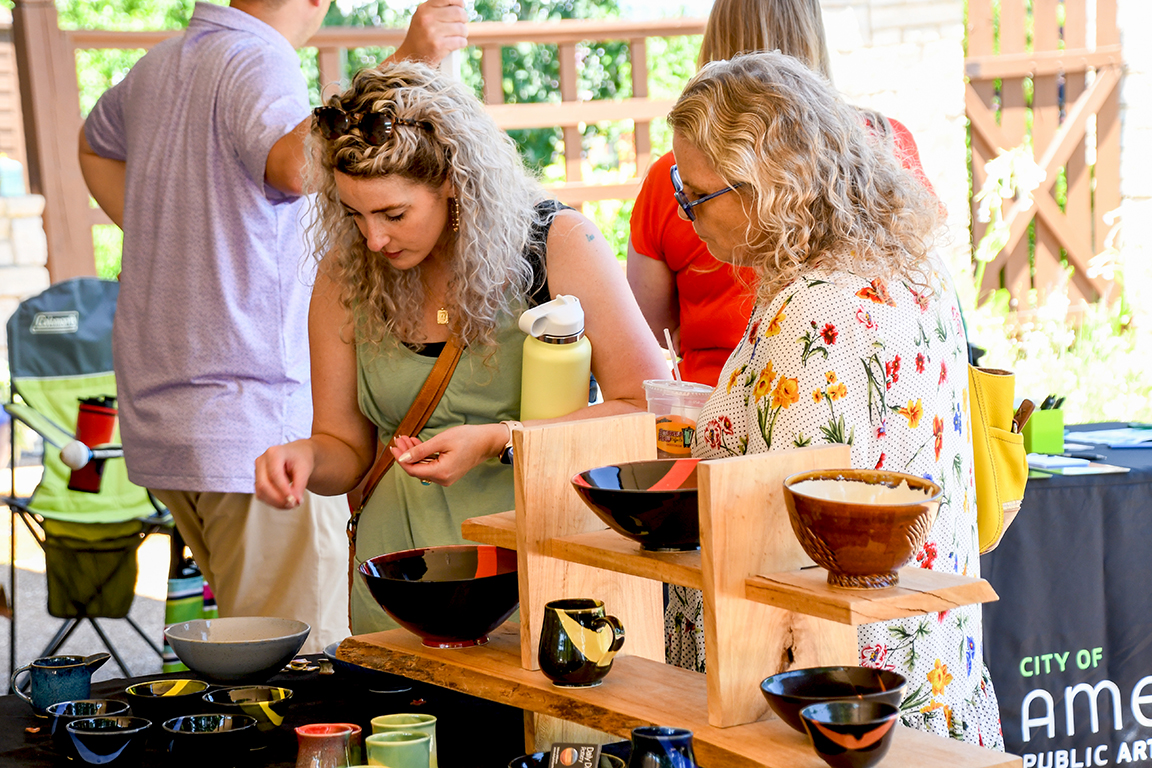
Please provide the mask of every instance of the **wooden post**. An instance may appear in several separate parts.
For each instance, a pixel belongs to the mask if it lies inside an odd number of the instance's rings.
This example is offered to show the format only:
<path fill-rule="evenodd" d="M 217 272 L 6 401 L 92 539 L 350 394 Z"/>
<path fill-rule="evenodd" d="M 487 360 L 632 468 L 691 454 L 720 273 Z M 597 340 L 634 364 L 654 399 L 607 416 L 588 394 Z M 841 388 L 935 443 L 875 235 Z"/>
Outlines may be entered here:
<path fill-rule="evenodd" d="M 1002 82 L 1002 97 L 1001 128 L 1008 145 L 1001 148 L 1007 150 L 1023 144 L 1026 133 L 1027 108 L 1023 77 L 1003 77 Z M 1025 53 L 1025 0 L 1003 0 L 1000 5 L 1000 54 Z M 1029 239 L 1023 236 L 1007 256 L 1004 266 L 1004 284 L 1015 298 L 1026 299 L 1031 286 L 1029 255 Z"/>
<path fill-rule="evenodd" d="M 1033 150 L 1035 159 L 1039 159 L 1055 137 L 1060 121 L 1060 108 L 1056 74 L 1033 76 Z M 1038 292 L 1038 303 L 1043 303 L 1047 295 L 1066 283 L 1061 262 L 1060 243 L 1050 227 L 1038 217 L 1035 222 L 1036 231 L 1034 264 L 1035 268 L 1034 285 Z M 1038 53 L 1058 50 L 1059 32 L 1057 17 L 1058 0 L 1033 0 L 1033 50 Z M 1049 178 L 1035 191 L 1036 196 L 1053 196 L 1055 178 Z M 1080 298 L 1073 285 L 1068 285 L 1071 299 Z"/>
<path fill-rule="evenodd" d="M 619 617 L 628 634 L 620 655 L 632 655 L 664 662 L 662 589 L 659 582 L 559 560 L 551 557 L 552 539 L 607 528 L 571 489 L 570 478 L 579 471 L 614 463 L 655 458 L 656 448 L 655 420 L 651 414 L 642 414 L 529 427 L 514 434 L 518 571 L 520 588 L 521 660 L 525 669 L 538 670 L 537 654 L 545 602 L 570 597 L 595 597 L 604 601 L 608 612 Z"/>
<path fill-rule="evenodd" d="M 968 56 L 974 57 L 991 55 L 994 48 L 994 27 L 990 3 L 973 0 L 968 7 Z M 996 156 L 997 148 L 986 142 L 979 131 L 970 127 L 971 147 L 972 198 L 980 190 L 986 179 L 985 164 Z M 992 80 L 973 77 L 970 87 L 976 94 L 981 105 L 992 108 L 995 89 Z M 974 247 L 984 235 L 987 225 L 978 221 L 975 201 L 971 200 L 972 243 Z M 993 279 L 988 269 L 982 286 L 977 286 L 978 291 L 992 290 L 999 287 L 998 275 Z"/>
<path fill-rule="evenodd" d="M 74 51 L 67 38 L 58 28 L 56 8 L 52 0 L 14 0 L 13 27 L 27 150 L 30 191 L 45 196 L 44 223 L 48 246 L 48 269 L 52 282 L 96 273 L 89 215 L 88 192 L 81 173 L 78 158 L 78 134 L 81 123 Z"/>
<path fill-rule="evenodd" d="M 783 494 L 783 480 L 792 474 L 813 469 L 851 467 L 849 446 L 822 446 L 704 462 L 699 467 L 699 502 L 704 593 L 709 725 L 726 728 L 759 720 L 769 708 L 758 687 L 767 676 L 798 667 L 857 664 L 857 633 L 855 627 L 747 600 L 746 581 L 751 576 L 796 570 L 812 564 L 793 533 Z"/>
<path fill-rule="evenodd" d="M 481 70 L 483 85 L 483 97 L 485 104 L 504 104 L 502 54 L 503 46 L 499 44 L 481 46 L 482 55 Z"/>
<path fill-rule="evenodd" d="M 561 43 L 558 47 L 558 59 L 560 71 L 560 88 L 562 102 L 575 103 L 578 95 L 576 58 L 577 48 L 576 43 Z M 562 125 L 565 160 L 565 181 L 570 183 L 582 181 L 582 134 L 578 125 Z M 583 203 L 575 207 L 583 212 Z"/>
<path fill-rule="evenodd" d="M 648 81 L 648 71 L 646 55 L 646 38 L 633 38 L 630 42 L 630 55 L 632 67 L 632 82 L 633 98 L 647 98 L 649 94 Z M 651 125 L 650 121 L 634 121 L 634 140 L 636 155 L 636 167 L 635 176 L 643 178 L 652 160 L 652 151 L 650 130 Z"/>

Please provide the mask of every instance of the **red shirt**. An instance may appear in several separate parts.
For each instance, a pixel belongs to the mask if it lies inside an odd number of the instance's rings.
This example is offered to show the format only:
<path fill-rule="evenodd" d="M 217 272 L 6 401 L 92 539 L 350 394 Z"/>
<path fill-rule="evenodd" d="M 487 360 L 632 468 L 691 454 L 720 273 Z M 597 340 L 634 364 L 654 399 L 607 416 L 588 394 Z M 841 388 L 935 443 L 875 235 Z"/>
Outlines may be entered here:
<path fill-rule="evenodd" d="M 692 224 L 680 217 L 670 178 L 670 170 L 675 161 L 670 151 L 651 165 L 634 205 L 630 225 L 631 244 L 638 254 L 664 262 L 674 274 L 680 313 L 680 369 L 684 380 L 715 386 L 722 367 L 741 338 L 753 306 L 754 271 L 749 268 L 737 268 L 715 259 L 696 235 Z M 902 124 L 891 119 L 897 159 L 931 190 L 923 171 L 914 139 Z"/>

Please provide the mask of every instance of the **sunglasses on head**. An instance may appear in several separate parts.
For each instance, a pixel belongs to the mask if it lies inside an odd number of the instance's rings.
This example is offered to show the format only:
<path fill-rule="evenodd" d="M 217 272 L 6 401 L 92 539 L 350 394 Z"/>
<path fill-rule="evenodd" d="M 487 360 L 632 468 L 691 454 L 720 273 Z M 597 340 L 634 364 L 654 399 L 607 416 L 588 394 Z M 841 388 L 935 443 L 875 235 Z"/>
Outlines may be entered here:
<path fill-rule="evenodd" d="M 695 200 L 690 200 L 685 193 L 677 165 L 673 165 L 670 172 L 673 189 L 673 195 L 680 206 L 685 216 L 690 223 L 696 220 L 694 208 L 702 203 L 743 186 L 742 182 L 703 196 Z"/>
<path fill-rule="evenodd" d="M 313 111 L 314 123 L 319 129 L 322 136 L 327 140 L 333 140 L 348 134 L 354 129 L 358 131 L 362 139 L 371 146 L 380 146 L 390 139 L 397 125 L 417 127 L 431 132 L 432 128 L 428 123 L 408 119 L 396 118 L 386 112 L 371 112 L 360 115 L 358 119 L 337 107 L 316 107 Z"/>

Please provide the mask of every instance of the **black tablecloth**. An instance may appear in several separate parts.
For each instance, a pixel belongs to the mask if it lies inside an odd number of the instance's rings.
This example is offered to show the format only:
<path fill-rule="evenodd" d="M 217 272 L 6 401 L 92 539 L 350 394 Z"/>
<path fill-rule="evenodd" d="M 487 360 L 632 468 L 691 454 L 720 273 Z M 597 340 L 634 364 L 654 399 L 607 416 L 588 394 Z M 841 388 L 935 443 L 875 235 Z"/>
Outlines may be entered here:
<path fill-rule="evenodd" d="M 459 694 L 446 689 L 414 682 L 410 691 L 403 693 L 374 693 L 358 678 L 339 672 L 325 676 L 316 672 L 279 674 L 268 683 L 294 690 L 293 703 L 282 726 L 273 733 L 268 747 L 251 753 L 251 766 L 295 767 L 298 743 L 293 729 L 301 724 L 344 722 L 361 725 L 363 738 L 371 734 L 370 719 L 381 714 L 408 712 L 428 713 L 437 716 L 439 766 L 446 768 L 503 768 L 513 758 L 524 753 L 524 724 L 521 710 Z M 61 765 L 52 749 L 48 720 L 34 717 L 29 705 L 15 695 L 0 696 L 0 766 L 7 768 L 28 768 Z M 124 700 L 123 689 L 132 683 L 169 677 L 195 677 L 187 673 L 102 681 L 93 685 L 91 698 L 116 698 Z M 169 756 L 150 746 L 143 766 L 170 766 Z"/>
<path fill-rule="evenodd" d="M 998 549 L 982 558 L 982 574 L 999 593 L 1000 602 L 984 605 L 985 656 L 997 692 L 1008 751 L 1025 756 L 1024 767 L 1113 765 L 1152 757 L 1152 707 L 1152 449 L 1097 449 L 1107 463 L 1133 468 L 1128 474 L 1049 477 L 1029 480 L 1021 512 Z M 1123 424 L 1100 424 L 1072 429 L 1114 428 Z"/>

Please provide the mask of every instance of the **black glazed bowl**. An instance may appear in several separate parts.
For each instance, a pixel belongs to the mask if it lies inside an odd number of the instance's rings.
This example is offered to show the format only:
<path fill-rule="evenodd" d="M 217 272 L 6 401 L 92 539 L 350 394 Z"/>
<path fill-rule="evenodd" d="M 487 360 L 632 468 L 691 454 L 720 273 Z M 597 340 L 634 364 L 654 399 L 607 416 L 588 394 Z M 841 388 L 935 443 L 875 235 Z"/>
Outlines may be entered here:
<path fill-rule="evenodd" d="M 158 731 L 164 721 L 182 715 L 205 710 L 201 697 L 209 687 L 209 683 L 194 679 L 161 679 L 138 683 L 127 687 L 124 691 L 134 714 L 152 721 Z"/>
<path fill-rule="evenodd" d="M 59 702 L 48 707 L 46 711 L 51 721 L 50 731 L 54 747 L 59 754 L 68 759 L 75 760 L 76 754 L 69 734 L 66 729 L 67 724 L 79 719 L 99 717 L 128 716 L 129 704 L 122 701 L 106 699 L 86 699 Z"/>
<path fill-rule="evenodd" d="M 880 762 L 887 752 L 895 732 L 899 712 L 897 707 L 885 702 L 854 700 L 809 705 L 801 710 L 801 717 L 818 755 L 833 768 L 869 768 Z"/>
<path fill-rule="evenodd" d="M 608 465 L 577 473 L 571 480 L 572 486 L 593 512 L 609 527 L 649 551 L 690 551 L 699 549 L 699 523 L 696 468 L 699 459 L 659 459 Z"/>
<path fill-rule="evenodd" d="M 293 693 L 290 689 L 279 687 L 262 685 L 216 689 L 203 694 L 202 699 L 208 709 L 232 715 L 246 715 L 255 719 L 258 730 L 265 733 L 275 730 L 283 723 L 286 714 L 291 705 Z"/>
<path fill-rule="evenodd" d="M 621 741 L 602 745 L 601 758 L 599 768 L 624 768 L 631 754 L 631 741 Z M 550 755 L 545 751 L 521 756 L 514 759 L 508 764 L 508 768 L 550 768 Z"/>
<path fill-rule="evenodd" d="M 854 700 L 886 703 L 896 707 L 900 705 L 907 680 L 901 675 L 891 671 L 854 666 L 833 666 L 790 670 L 765 678 L 760 687 L 772 710 L 787 724 L 801 733 L 806 731 L 799 712 L 806 706 L 840 700 Z"/>
<path fill-rule="evenodd" d="M 363 563 L 359 568 L 374 598 L 387 613 L 402 626 L 420 637 L 425 647 L 458 648 L 488 643 L 488 634 L 507 620 L 517 608 L 519 599 L 516 552 L 489 545 L 457 545 L 408 550 L 377 556 Z"/>
<path fill-rule="evenodd" d="M 147 733 L 152 722 L 140 717 L 116 716 L 108 717 L 81 718 L 68 723 L 65 727 L 71 741 L 75 761 L 87 765 L 112 766 L 126 766 L 139 765 L 143 757 Z"/>
<path fill-rule="evenodd" d="M 404 693 L 412 690 L 412 682 L 406 678 L 366 667 L 338 658 L 337 653 L 341 640 L 326 646 L 323 653 L 331 662 L 337 674 L 348 678 L 367 687 L 370 692 L 383 694 Z"/>
<path fill-rule="evenodd" d="M 247 764 L 251 759 L 250 750 L 258 745 L 257 737 L 257 723 L 255 718 L 245 715 L 211 714 L 194 714 L 174 718 L 163 723 L 166 750 L 181 764 L 222 768 Z"/>

